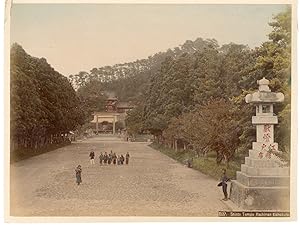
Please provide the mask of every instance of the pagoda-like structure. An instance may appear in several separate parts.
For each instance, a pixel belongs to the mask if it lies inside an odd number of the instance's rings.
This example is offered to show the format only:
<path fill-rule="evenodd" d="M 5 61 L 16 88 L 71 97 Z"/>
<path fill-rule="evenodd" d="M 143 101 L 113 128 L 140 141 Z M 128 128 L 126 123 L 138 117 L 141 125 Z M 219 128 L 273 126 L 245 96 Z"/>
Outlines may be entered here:
<path fill-rule="evenodd" d="M 94 118 L 91 122 L 91 123 L 95 123 L 95 128 L 94 132 L 97 133 L 106 132 L 110 132 L 113 134 L 117 133 L 116 132 L 116 122 L 120 122 L 124 124 L 125 124 L 125 118 L 128 110 L 134 109 L 133 108 L 133 107 L 130 103 L 124 102 L 119 102 L 117 97 L 111 96 L 106 100 L 106 102 L 105 111 L 99 112 L 94 112 L 93 114 Z"/>
<path fill-rule="evenodd" d="M 252 117 L 252 123 L 256 128 L 256 142 L 252 142 L 252 148 L 249 152 L 249 157 L 245 157 L 245 163 L 241 167 L 241 172 L 237 172 L 237 179 L 232 182 L 230 198 L 238 207 L 247 210 L 289 210 L 289 185 L 290 181 L 289 172 L 289 168 L 277 157 L 276 153 L 278 153 L 278 143 L 274 142 L 274 125 L 278 124 L 278 119 L 274 112 L 273 105 L 284 101 L 284 95 L 281 93 L 275 93 L 270 90 L 268 80 L 264 78 L 258 81 L 259 89 L 258 91 L 252 94 L 248 94 L 245 98 L 246 103 L 254 104 L 256 108 L 256 115 Z"/>

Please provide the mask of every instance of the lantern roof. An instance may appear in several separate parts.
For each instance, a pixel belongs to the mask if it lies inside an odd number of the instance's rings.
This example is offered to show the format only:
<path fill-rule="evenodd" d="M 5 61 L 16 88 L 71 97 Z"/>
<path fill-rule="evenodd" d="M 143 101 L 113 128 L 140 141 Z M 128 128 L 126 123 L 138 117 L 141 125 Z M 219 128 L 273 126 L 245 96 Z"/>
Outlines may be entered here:
<path fill-rule="evenodd" d="M 253 93 L 254 94 L 247 94 L 245 98 L 246 103 L 274 103 L 283 102 L 284 100 L 284 95 L 283 93 L 279 93 L 271 92 L 271 91 L 268 85 L 270 84 L 269 80 L 263 77 L 262 79 L 257 81 L 257 83 L 259 86 L 259 87 L 258 91 Z"/>

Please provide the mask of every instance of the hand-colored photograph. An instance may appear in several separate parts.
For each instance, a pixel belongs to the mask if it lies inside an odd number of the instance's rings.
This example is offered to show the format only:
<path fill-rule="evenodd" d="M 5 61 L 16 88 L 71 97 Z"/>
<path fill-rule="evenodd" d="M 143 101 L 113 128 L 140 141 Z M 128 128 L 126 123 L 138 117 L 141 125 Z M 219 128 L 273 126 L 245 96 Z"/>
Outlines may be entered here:
<path fill-rule="evenodd" d="M 290 221 L 294 216 L 295 205 L 293 197 L 296 186 L 291 180 L 295 166 L 293 138 L 295 117 L 294 92 L 296 75 L 292 64 L 294 44 L 293 34 L 295 15 L 294 4 L 244 4 L 162 3 L 128 4 L 114 3 L 26 3 L 12 1 L 8 13 L 9 41 L 7 48 L 10 59 L 6 75 L 9 80 L 9 122 L 8 191 L 8 220 L 38 217 L 80 217 L 128 217 L 132 220 L 139 217 L 145 217 L 149 220 L 164 217 L 195 220 L 213 219 L 217 221 L 262 219 Z"/>

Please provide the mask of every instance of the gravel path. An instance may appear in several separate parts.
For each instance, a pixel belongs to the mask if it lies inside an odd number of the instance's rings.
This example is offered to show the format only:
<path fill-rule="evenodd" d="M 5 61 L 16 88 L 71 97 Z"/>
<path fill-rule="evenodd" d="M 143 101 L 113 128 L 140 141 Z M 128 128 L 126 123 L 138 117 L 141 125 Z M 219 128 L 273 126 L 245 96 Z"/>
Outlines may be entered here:
<path fill-rule="evenodd" d="M 124 142 L 114 137 L 96 137 L 19 162 L 11 164 L 11 216 L 18 216 L 195 216 L 200 217 L 217 216 L 217 210 L 228 210 L 227 206 L 221 201 L 222 194 L 216 185 L 217 181 L 199 172 L 181 165 L 174 160 L 149 147 L 147 143 L 132 143 Z M 124 154 L 128 151 L 131 156 L 129 165 L 118 165 L 99 166 L 98 157 L 101 152 L 112 150 L 118 154 Z M 80 163 L 83 168 L 82 177 L 83 183 L 78 187 L 75 182 L 75 168 Z M 96 156 L 95 165 L 91 166 L 88 158 L 89 152 L 94 149 Z"/>

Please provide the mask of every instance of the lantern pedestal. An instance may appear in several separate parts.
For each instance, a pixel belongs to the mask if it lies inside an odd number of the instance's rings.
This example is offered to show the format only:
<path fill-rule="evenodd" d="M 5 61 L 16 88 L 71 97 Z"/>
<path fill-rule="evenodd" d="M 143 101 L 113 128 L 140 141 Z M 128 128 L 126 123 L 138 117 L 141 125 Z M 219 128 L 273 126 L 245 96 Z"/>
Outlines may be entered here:
<path fill-rule="evenodd" d="M 257 177 L 252 176 L 248 176 L 244 174 L 239 176 L 240 179 L 232 182 L 232 187 L 230 199 L 237 205 L 241 208 L 247 210 L 272 210 L 289 211 L 289 186 L 272 186 L 271 184 L 277 183 L 281 184 L 283 180 L 284 181 L 288 181 L 289 184 L 289 178 L 265 177 L 261 176 Z M 247 186 L 239 182 L 240 180 L 249 184 L 256 184 L 257 181 L 261 181 L 265 179 L 265 187 L 258 187 L 254 186 L 254 187 Z"/>
<path fill-rule="evenodd" d="M 279 153 L 278 148 L 278 144 L 274 142 L 274 125 L 278 123 L 278 119 L 273 112 L 273 103 L 282 102 L 284 98 L 283 93 L 272 93 L 268 86 L 269 81 L 264 78 L 258 81 L 259 87 L 259 91 L 252 94 L 248 94 L 245 99 L 247 103 L 254 103 L 256 106 L 256 115 L 252 117 L 252 124 L 256 126 L 256 142 L 252 142 L 252 148 L 249 152 L 249 157 L 245 157 L 245 163 L 241 167 L 241 171 L 236 173 L 237 179 L 232 181 L 230 195 L 230 199 L 240 208 L 247 210 L 289 210 L 290 190 L 289 186 L 290 182 L 289 171 L 289 167 L 286 167 L 282 161 L 277 157 L 276 153 Z"/>

